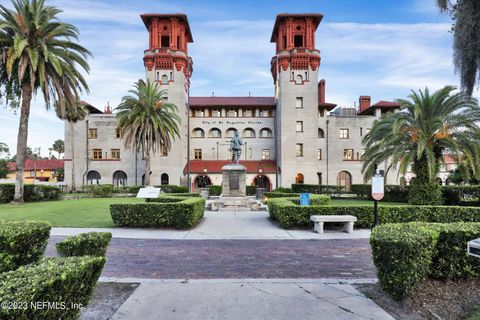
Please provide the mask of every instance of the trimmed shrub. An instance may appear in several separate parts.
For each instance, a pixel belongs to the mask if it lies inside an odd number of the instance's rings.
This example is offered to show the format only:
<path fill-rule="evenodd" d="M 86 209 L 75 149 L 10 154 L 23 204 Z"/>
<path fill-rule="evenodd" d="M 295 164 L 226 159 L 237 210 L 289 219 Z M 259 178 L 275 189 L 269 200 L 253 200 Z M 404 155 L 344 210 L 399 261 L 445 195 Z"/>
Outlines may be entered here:
<path fill-rule="evenodd" d="M 249 196 L 255 196 L 257 192 L 257 186 L 253 185 L 250 185 L 246 186 L 246 195 Z"/>
<path fill-rule="evenodd" d="M 114 204 L 110 205 L 110 210 L 113 222 L 118 226 L 131 227 L 171 227 L 179 229 L 189 228 L 195 225 L 200 221 L 204 214 L 205 204 L 205 199 L 197 197 L 184 198 L 176 197 L 160 197 L 153 203 L 127 204 Z"/>
<path fill-rule="evenodd" d="M 296 197 L 300 197 L 300 193 L 290 193 L 272 192 L 265 192 L 264 194 L 267 198 L 283 198 Z"/>
<path fill-rule="evenodd" d="M 48 223 L 40 222 L 13 222 L 0 221 L 0 272 L 14 270 L 21 266 L 36 262 L 41 258 L 46 248 L 50 232 L 51 227 Z"/>
<path fill-rule="evenodd" d="M 159 185 L 154 187 L 159 188 L 160 188 L 162 192 L 167 193 L 188 193 L 188 187 L 184 186 L 172 185 Z"/>
<path fill-rule="evenodd" d="M 113 234 L 106 232 L 91 232 L 89 233 L 83 233 L 76 236 L 72 236 L 68 237 L 64 240 L 56 244 L 56 248 L 59 255 L 63 257 L 78 256 L 105 256 L 107 248 Z"/>
<path fill-rule="evenodd" d="M 441 187 L 437 182 L 425 183 L 413 179 L 413 181 L 410 186 L 408 196 L 408 203 L 418 205 L 439 205 L 443 204 L 443 201 Z"/>
<path fill-rule="evenodd" d="M 272 192 L 285 193 L 294 193 L 294 191 L 290 188 L 279 187 L 272 191 Z"/>
<path fill-rule="evenodd" d="M 352 184 L 351 187 L 350 192 L 357 195 L 357 197 L 362 198 L 371 198 L 371 185 L 367 184 Z"/>
<path fill-rule="evenodd" d="M 220 185 L 210 185 L 209 188 L 209 196 L 220 196 L 222 192 L 222 186 Z"/>
<path fill-rule="evenodd" d="M 397 299 L 401 298 L 412 291 L 418 283 L 426 279 L 429 274 L 430 267 L 434 253 L 438 234 L 436 230 L 423 223 L 417 223 L 413 224 L 389 224 L 376 227 L 372 232 L 370 239 L 370 243 L 372 250 L 374 263 L 377 269 L 377 273 L 381 288 Z"/>
<path fill-rule="evenodd" d="M 45 201 L 58 200 L 62 199 L 63 193 L 61 189 L 57 187 L 53 186 L 43 185 L 24 185 L 24 201 L 28 202 L 37 201 Z M 14 197 L 15 189 L 15 184 L 0 184 L 0 203 L 7 203 L 13 201 Z"/>
<path fill-rule="evenodd" d="M 96 197 L 109 197 L 112 195 L 113 191 L 113 185 L 109 184 L 100 184 L 96 185 L 86 185 L 83 187 L 84 191 L 90 194 L 91 196 Z"/>
<path fill-rule="evenodd" d="M 383 201 L 390 202 L 395 202 L 408 203 L 408 196 L 409 188 L 408 186 L 392 185 L 386 185 L 384 189 L 385 194 L 384 195 Z M 358 197 L 372 199 L 371 194 L 371 184 L 353 184 L 351 187 L 351 192 L 357 195 Z"/>
<path fill-rule="evenodd" d="M 190 192 L 192 193 L 169 193 L 162 196 L 161 197 L 167 196 L 174 197 L 199 197 L 201 196 L 200 193 Z"/>
<path fill-rule="evenodd" d="M 133 186 L 126 186 L 114 187 L 113 189 L 113 193 L 118 193 L 131 194 L 135 194 L 135 195 L 139 192 L 140 188 L 143 188 L 143 186 L 135 185 Z"/>
<path fill-rule="evenodd" d="M 324 194 L 334 196 L 338 196 L 343 192 L 343 188 L 342 186 L 330 185 L 322 185 L 300 184 L 292 184 L 292 191 L 296 193 L 305 193 L 320 194 Z"/>
<path fill-rule="evenodd" d="M 105 257 L 72 257 L 64 258 L 59 257 L 42 260 L 39 264 L 26 266 L 13 271 L 0 274 L 0 305 L 0 318 L 6 320 L 17 320 L 21 319 L 38 320 L 62 319 L 69 320 L 77 319 L 80 311 L 80 307 L 84 307 L 91 301 L 93 290 L 100 275 L 105 262 Z"/>
<path fill-rule="evenodd" d="M 322 205 L 300 206 L 294 203 L 291 199 L 285 198 L 268 200 L 269 213 L 271 218 L 278 221 L 284 228 L 304 227 L 311 226 L 310 215 L 352 215 L 358 218 L 355 224 L 357 227 L 370 228 L 373 224 L 373 206 L 338 206 Z M 444 206 L 378 206 L 379 223 L 383 224 L 386 223 L 424 222 L 437 222 L 441 223 L 460 222 L 480 222 L 480 208 L 476 207 Z"/>

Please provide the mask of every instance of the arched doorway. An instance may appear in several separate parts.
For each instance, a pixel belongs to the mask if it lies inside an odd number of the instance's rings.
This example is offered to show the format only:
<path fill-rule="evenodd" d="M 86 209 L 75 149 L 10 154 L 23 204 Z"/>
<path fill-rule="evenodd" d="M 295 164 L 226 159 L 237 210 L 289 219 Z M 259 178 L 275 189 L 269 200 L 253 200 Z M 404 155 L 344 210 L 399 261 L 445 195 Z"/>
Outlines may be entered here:
<path fill-rule="evenodd" d="M 169 175 L 166 173 L 162 173 L 161 178 L 161 185 L 168 185 L 169 183 Z"/>
<path fill-rule="evenodd" d="M 352 179 L 352 177 L 350 173 L 346 171 L 342 171 L 338 173 L 337 178 L 337 184 L 338 186 L 342 186 L 344 187 L 344 191 L 350 191 L 351 187 Z"/>
<path fill-rule="evenodd" d="M 118 170 L 120 171 L 115 171 L 113 175 L 113 186 L 115 187 L 119 187 L 126 186 L 127 184 L 127 175 L 124 171 Z"/>
<path fill-rule="evenodd" d="M 295 177 L 295 183 L 298 184 L 303 184 L 304 182 L 304 175 L 301 173 L 297 173 Z"/>
<path fill-rule="evenodd" d="M 271 187 L 270 179 L 267 176 L 263 175 L 258 175 L 254 178 L 253 183 L 253 185 L 257 186 L 257 188 L 262 188 L 266 190 L 266 191 L 270 191 Z"/>
<path fill-rule="evenodd" d="M 194 181 L 194 187 L 195 189 L 202 188 L 206 188 L 212 184 L 211 181 L 211 179 L 206 175 L 200 175 L 196 177 Z"/>
<path fill-rule="evenodd" d="M 87 173 L 87 184 L 100 184 L 101 176 L 98 171 L 92 170 Z"/>

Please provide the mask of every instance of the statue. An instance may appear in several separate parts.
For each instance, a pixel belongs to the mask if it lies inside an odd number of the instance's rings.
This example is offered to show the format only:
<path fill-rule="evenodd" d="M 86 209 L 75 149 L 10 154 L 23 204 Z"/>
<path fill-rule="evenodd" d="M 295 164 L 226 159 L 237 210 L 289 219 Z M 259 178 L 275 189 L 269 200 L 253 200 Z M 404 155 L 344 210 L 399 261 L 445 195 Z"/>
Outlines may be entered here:
<path fill-rule="evenodd" d="M 232 153 L 232 160 L 231 158 L 232 163 L 235 162 L 236 162 L 237 165 L 239 162 L 242 151 L 241 146 L 245 144 L 243 142 L 241 139 L 237 130 L 236 129 L 230 143 L 231 144 L 230 146 Z"/>

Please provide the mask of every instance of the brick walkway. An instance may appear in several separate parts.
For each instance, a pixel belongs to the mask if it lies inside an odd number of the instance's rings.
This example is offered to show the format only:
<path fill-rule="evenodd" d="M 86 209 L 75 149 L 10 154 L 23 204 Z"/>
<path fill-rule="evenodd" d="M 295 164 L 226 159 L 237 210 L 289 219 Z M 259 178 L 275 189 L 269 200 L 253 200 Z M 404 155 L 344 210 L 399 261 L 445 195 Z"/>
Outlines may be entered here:
<path fill-rule="evenodd" d="M 376 273 L 373 264 L 368 239 L 342 240 L 167 240 L 115 239 L 111 241 L 107 254 L 108 261 L 102 274 L 103 277 L 169 279 L 266 278 L 376 278 Z M 62 237 L 51 237 L 46 255 L 55 255 L 54 243 L 62 239 Z"/>

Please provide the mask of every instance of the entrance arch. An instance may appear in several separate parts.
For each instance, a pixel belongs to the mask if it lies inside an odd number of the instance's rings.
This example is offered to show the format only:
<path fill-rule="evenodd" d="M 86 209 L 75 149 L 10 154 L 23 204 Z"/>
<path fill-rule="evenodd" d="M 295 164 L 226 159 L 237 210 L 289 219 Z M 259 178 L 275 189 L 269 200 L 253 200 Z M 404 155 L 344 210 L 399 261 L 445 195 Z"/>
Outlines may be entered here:
<path fill-rule="evenodd" d="M 295 177 L 295 183 L 298 184 L 303 184 L 304 182 L 304 175 L 301 173 L 297 173 Z"/>
<path fill-rule="evenodd" d="M 118 170 L 119 171 L 115 171 L 113 175 L 113 186 L 116 187 L 126 186 L 127 182 L 127 175 L 124 171 Z"/>
<path fill-rule="evenodd" d="M 266 190 L 266 191 L 270 191 L 271 190 L 271 186 L 270 179 L 265 175 L 258 175 L 254 178 L 253 183 L 253 185 L 257 186 L 257 188 L 262 188 Z"/>
<path fill-rule="evenodd" d="M 98 171 L 92 170 L 88 172 L 87 177 L 87 184 L 100 184 L 101 176 Z"/>
<path fill-rule="evenodd" d="M 166 173 L 162 173 L 161 178 L 161 185 L 168 185 L 169 183 L 169 175 Z"/>
<path fill-rule="evenodd" d="M 212 184 L 211 181 L 211 179 L 206 175 L 200 175 L 196 177 L 194 181 L 194 187 L 195 189 L 202 188 L 206 188 Z"/>
<path fill-rule="evenodd" d="M 342 171 L 338 173 L 337 178 L 337 184 L 338 186 L 342 186 L 344 187 L 344 191 L 350 191 L 352 182 L 352 177 L 350 173 L 346 171 Z"/>

